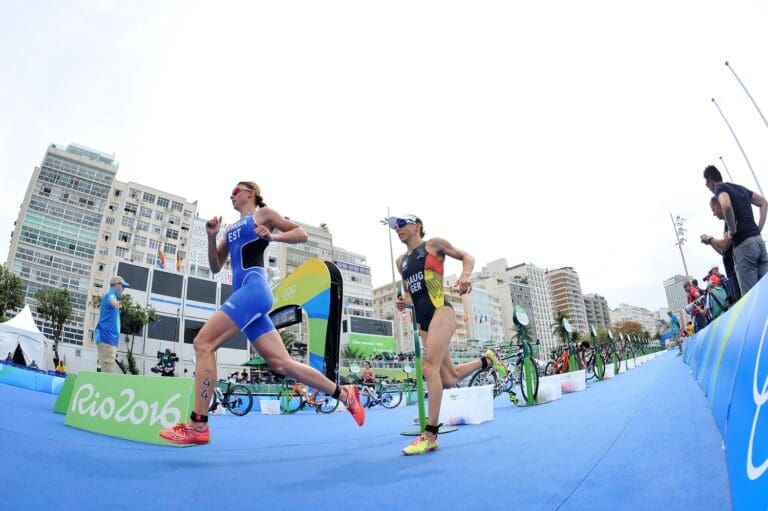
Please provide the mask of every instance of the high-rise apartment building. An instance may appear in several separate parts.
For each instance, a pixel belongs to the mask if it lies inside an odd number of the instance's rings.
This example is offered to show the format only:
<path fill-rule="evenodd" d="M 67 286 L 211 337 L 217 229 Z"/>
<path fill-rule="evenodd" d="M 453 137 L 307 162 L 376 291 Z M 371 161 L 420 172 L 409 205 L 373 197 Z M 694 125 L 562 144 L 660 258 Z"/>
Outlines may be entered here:
<path fill-rule="evenodd" d="M 99 234 L 93 267 L 89 296 L 93 298 L 102 296 L 108 287 L 109 278 L 117 272 L 119 261 L 130 262 L 138 265 L 154 267 L 181 274 L 188 264 L 187 257 L 192 238 L 192 228 L 196 214 L 197 203 L 188 201 L 182 197 L 133 182 L 126 183 L 115 180 L 109 196 Z M 99 311 L 97 307 L 88 307 L 85 326 L 85 339 L 92 343 L 92 334 L 98 321 Z"/>
<path fill-rule="evenodd" d="M 588 333 L 587 318 L 583 295 L 581 290 L 580 281 L 577 272 L 571 267 L 565 267 L 547 271 L 547 276 L 549 280 L 552 291 L 554 310 L 566 313 L 573 328 L 581 335 Z"/>
<path fill-rule="evenodd" d="M 530 293 L 530 307 L 526 307 L 528 315 L 531 320 L 531 326 L 536 335 L 531 339 L 538 339 L 541 344 L 542 352 L 549 352 L 560 342 L 554 337 L 552 325 L 555 319 L 550 283 L 545 270 L 532 264 L 523 263 L 512 266 L 508 266 L 506 259 L 500 259 L 488 263 L 482 270 L 488 274 L 503 275 L 507 281 L 527 285 Z M 511 331 L 515 326 L 511 323 L 512 317 L 512 310 L 504 312 L 505 322 L 505 328 Z"/>
<path fill-rule="evenodd" d="M 500 299 L 480 285 L 473 286 L 472 292 L 462 297 L 465 313 L 466 334 L 468 339 L 476 339 L 481 350 L 487 345 L 492 346 L 501 346 L 505 338 L 503 315 Z"/>
<path fill-rule="evenodd" d="M 593 326 L 597 329 L 602 328 L 606 329 L 610 328 L 611 324 L 610 310 L 606 299 L 598 294 L 595 293 L 589 294 L 583 296 L 587 318 L 587 323 Z"/>
<path fill-rule="evenodd" d="M 53 338 L 52 329 L 37 318 L 33 298 L 37 290 L 67 288 L 71 293 L 73 304 L 73 318 L 63 327 L 62 342 L 81 345 L 83 341 L 90 288 L 101 228 L 111 198 L 110 194 L 118 167 L 115 156 L 74 144 L 65 147 L 52 145 L 47 148 L 41 165 L 34 169 L 13 231 L 7 262 L 9 268 L 25 281 L 26 301 L 31 304 L 38 326 L 46 336 Z"/>
<path fill-rule="evenodd" d="M 685 277 L 678 274 L 666 279 L 663 283 L 669 309 L 677 312 L 685 308 L 687 304 L 687 296 L 683 287 L 684 283 L 689 280 Z"/>

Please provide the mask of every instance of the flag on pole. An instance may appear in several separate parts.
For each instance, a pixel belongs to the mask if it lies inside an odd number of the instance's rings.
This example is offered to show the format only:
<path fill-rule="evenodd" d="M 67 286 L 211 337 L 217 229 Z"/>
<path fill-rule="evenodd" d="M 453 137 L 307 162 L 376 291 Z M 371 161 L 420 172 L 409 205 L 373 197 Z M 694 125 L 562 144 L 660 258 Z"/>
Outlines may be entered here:
<path fill-rule="evenodd" d="M 179 272 L 181 272 L 181 261 L 177 253 L 176 258 L 176 270 Z"/>
<path fill-rule="evenodd" d="M 164 253 L 159 248 L 158 251 L 156 263 L 159 268 L 164 269 L 165 267 L 165 258 Z"/>

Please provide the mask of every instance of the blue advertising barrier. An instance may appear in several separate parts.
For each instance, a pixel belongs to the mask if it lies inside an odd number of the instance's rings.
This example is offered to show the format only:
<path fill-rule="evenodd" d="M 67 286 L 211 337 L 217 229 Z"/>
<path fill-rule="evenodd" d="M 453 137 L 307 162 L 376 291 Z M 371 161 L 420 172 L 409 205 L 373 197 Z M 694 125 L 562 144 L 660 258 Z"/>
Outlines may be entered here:
<path fill-rule="evenodd" d="M 693 360 L 693 354 L 696 349 L 696 344 L 699 338 L 699 334 L 694 334 L 693 337 L 686 337 L 686 340 L 683 344 L 683 359 L 687 365 L 691 365 L 691 361 Z"/>
<path fill-rule="evenodd" d="M 713 368 L 708 380 L 707 387 L 704 389 L 710 402 L 712 411 L 718 428 L 725 440 L 727 433 L 727 420 L 737 371 L 750 320 L 753 315 L 757 294 L 749 294 L 741 300 L 728 312 L 729 316 L 723 316 L 725 327 L 721 326 L 722 338 L 717 352 L 713 353 Z"/>
<path fill-rule="evenodd" d="M 755 304 L 744 341 L 735 379 L 727 422 L 726 451 L 726 459 L 730 478 L 735 509 L 768 509 L 768 416 L 768 409 L 765 405 L 768 400 L 768 343 L 765 339 L 768 335 L 768 286 L 763 278 L 759 285 L 751 290 Z"/>
<path fill-rule="evenodd" d="M 53 376 L 45 372 L 32 370 L 11 364 L 0 362 L 0 383 L 2 383 L 32 390 L 54 394 L 58 394 L 61 390 L 65 378 L 57 376 Z"/>
<path fill-rule="evenodd" d="M 711 353 L 719 351 L 720 345 L 723 341 L 723 318 L 725 317 L 729 319 L 736 317 L 732 314 L 727 316 L 724 314 L 708 325 L 710 326 L 704 330 L 707 332 L 705 344 L 706 344 L 698 370 L 696 373 L 696 380 L 701 388 L 706 394 L 707 388 L 707 381 L 712 370 L 715 358 Z"/>
<path fill-rule="evenodd" d="M 735 510 L 768 510 L 768 406 L 763 410 L 768 400 L 768 283 L 763 278 L 756 286 L 725 314 L 690 339 L 686 348 L 684 360 L 690 364 L 693 373 L 710 401 L 713 415 L 724 441 L 726 459 Z"/>
<path fill-rule="evenodd" d="M 708 327 L 701 330 L 695 335 L 696 341 L 690 364 L 695 376 L 698 376 L 701 363 L 707 348 L 711 329 Z"/>

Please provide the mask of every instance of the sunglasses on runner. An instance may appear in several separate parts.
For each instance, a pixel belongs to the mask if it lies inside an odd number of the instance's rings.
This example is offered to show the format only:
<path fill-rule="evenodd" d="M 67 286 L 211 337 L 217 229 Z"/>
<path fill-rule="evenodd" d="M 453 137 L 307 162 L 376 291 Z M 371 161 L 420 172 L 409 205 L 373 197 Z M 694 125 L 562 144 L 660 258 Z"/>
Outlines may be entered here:
<path fill-rule="evenodd" d="M 409 224 L 415 224 L 419 222 L 419 218 L 411 214 L 399 216 L 390 216 L 387 220 L 388 225 L 392 229 L 400 229 L 404 227 Z"/>
<path fill-rule="evenodd" d="M 249 188 L 244 186 L 237 186 L 232 190 L 231 195 L 233 197 L 235 196 L 242 191 L 254 191 Z"/>

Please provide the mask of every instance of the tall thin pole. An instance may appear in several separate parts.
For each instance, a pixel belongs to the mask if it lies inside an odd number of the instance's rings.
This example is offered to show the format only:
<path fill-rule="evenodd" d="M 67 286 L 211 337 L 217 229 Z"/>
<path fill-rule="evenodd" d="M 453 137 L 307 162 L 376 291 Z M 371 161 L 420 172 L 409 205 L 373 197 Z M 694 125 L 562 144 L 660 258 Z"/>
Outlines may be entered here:
<path fill-rule="evenodd" d="M 682 245 L 685 239 L 681 240 L 680 235 L 679 228 L 681 228 L 683 224 L 676 222 L 671 212 L 670 213 L 670 217 L 672 222 L 676 237 L 677 241 L 677 245 L 680 251 L 681 258 L 684 266 L 685 276 L 687 279 L 689 276 L 689 272 L 688 274 L 687 266 L 682 248 Z"/>
<path fill-rule="evenodd" d="M 396 286 L 395 265 L 393 252 L 392 237 L 391 229 L 389 227 L 388 220 L 390 216 L 390 210 L 387 206 L 387 217 L 379 222 L 386 227 L 387 231 L 389 245 L 391 266 L 391 281 L 396 294 L 397 294 Z M 394 315 L 394 326 L 401 348 L 404 348 L 404 338 L 403 323 L 401 315 L 398 311 L 395 310 Z"/>
<path fill-rule="evenodd" d="M 731 66 L 730 66 L 728 61 L 726 61 L 725 64 L 729 69 L 742 87 L 749 98 L 752 102 L 767 128 L 768 126 L 768 121 L 753 98 L 744 84 Z"/>
<path fill-rule="evenodd" d="M 730 182 L 733 182 L 732 176 L 731 176 L 729 171 L 721 155 L 719 158 L 721 162 L 723 167 L 727 174 Z"/>
<path fill-rule="evenodd" d="M 736 135 L 727 119 L 719 106 L 714 98 L 710 100 L 714 103 L 734 138 L 754 178 L 761 195 L 765 196 L 764 195 L 762 188 L 756 176 L 752 166 Z"/>
<path fill-rule="evenodd" d="M 387 215 L 386 219 L 387 223 L 386 222 L 388 236 L 391 264 L 391 279 L 393 284 L 397 283 L 396 282 L 395 273 L 395 266 L 394 261 L 392 239 L 391 234 L 391 230 L 388 224 L 388 220 L 390 216 L 390 210 L 387 206 Z"/>

